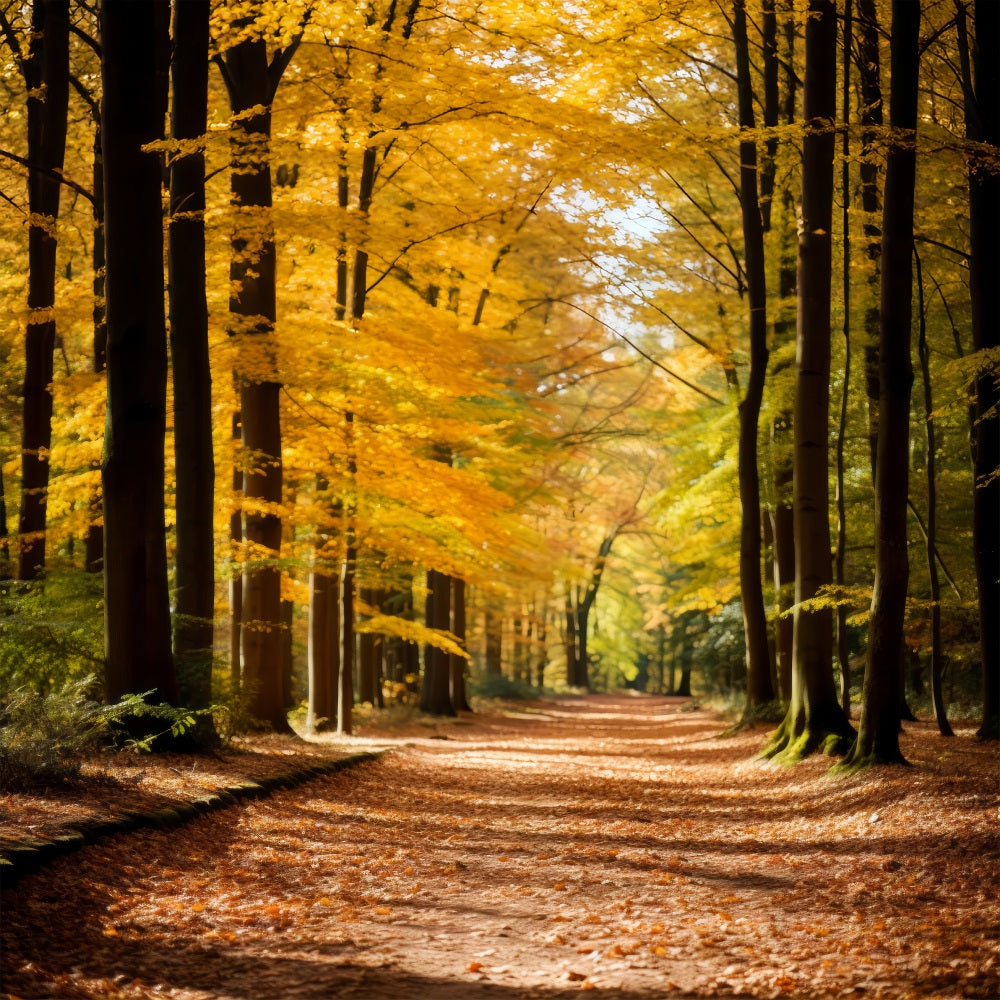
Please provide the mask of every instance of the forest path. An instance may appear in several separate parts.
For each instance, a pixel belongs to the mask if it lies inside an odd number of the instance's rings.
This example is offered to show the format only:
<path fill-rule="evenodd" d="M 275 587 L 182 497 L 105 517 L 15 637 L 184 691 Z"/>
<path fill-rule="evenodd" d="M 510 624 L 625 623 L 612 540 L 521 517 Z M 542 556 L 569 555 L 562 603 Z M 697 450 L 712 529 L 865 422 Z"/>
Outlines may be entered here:
<path fill-rule="evenodd" d="M 703 712 L 682 712 L 682 700 L 651 696 L 595 696 L 539 702 L 440 724 L 374 762 L 164 831 L 141 831 L 98 843 L 27 878 L 6 898 L 2 921 L 5 987 L 15 997 L 337 998 L 464 1000 L 567 996 L 586 989 L 643 1000 L 672 996 L 913 997 L 999 997 L 997 808 L 1000 777 L 995 751 L 935 737 L 926 725 L 910 727 L 903 748 L 919 767 L 836 781 L 823 777 L 829 761 L 817 758 L 789 770 L 751 760 L 763 732 L 718 740 L 719 724 Z"/>

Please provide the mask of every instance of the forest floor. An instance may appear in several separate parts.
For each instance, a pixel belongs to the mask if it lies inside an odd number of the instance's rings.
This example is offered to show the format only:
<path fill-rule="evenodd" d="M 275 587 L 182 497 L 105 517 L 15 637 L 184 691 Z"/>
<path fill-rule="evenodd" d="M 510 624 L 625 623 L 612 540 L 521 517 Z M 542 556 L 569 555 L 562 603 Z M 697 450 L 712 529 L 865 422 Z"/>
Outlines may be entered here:
<path fill-rule="evenodd" d="M 1000 998 L 1000 760 L 995 746 L 976 745 L 968 729 L 945 741 L 926 724 L 907 724 L 902 748 L 914 766 L 831 779 L 825 757 L 788 768 L 753 760 L 766 735 L 763 729 L 720 740 L 720 721 L 671 697 L 606 695 L 489 706 L 453 721 L 424 720 L 323 744 L 271 738 L 215 758 L 149 758 L 49 796 L 0 796 L 0 838 L 24 830 L 45 838 L 89 815 L 182 799 L 239 780 L 361 750 L 393 748 L 375 760 L 203 816 L 176 828 L 140 830 L 104 839 L 49 864 L 3 894 L 0 928 L 2 987 L 18 998 L 354 998 L 358 1000 L 505 1000 L 564 997 L 588 990 L 634 1000 L 672 997 Z"/>

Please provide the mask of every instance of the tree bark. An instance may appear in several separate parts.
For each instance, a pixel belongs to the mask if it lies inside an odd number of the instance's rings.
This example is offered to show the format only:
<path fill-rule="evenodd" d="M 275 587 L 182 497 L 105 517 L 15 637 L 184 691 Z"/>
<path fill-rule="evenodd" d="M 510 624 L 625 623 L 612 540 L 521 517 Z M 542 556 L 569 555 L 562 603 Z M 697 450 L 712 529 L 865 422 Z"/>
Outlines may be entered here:
<path fill-rule="evenodd" d="M 467 695 L 466 686 L 466 659 L 456 654 L 451 654 L 449 660 L 451 675 L 452 706 L 458 711 L 472 711 Z M 463 649 L 467 648 L 466 641 L 466 618 L 465 581 L 455 577 L 452 581 L 452 631 L 461 644 Z"/>
<path fill-rule="evenodd" d="M 174 388 L 175 502 L 176 563 L 175 568 L 174 653 L 180 694 L 185 704 L 198 709 L 211 705 L 215 592 L 214 539 L 214 467 L 212 429 L 212 408 L 205 268 L 205 159 L 200 149 L 175 158 L 170 166 L 169 288 L 170 342 Z M 207 130 L 209 26 L 210 0 L 174 0 L 171 130 L 175 140 L 200 140 Z"/>
<path fill-rule="evenodd" d="M 845 450 L 848 427 L 852 351 L 851 330 L 851 290 L 852 245 L 850 222 L 851 190 L 850 98 L 851 90 L 850 76 L 853 29 L 853 0 L 845 0 L 843 20 L 843 46 L 842 113 L 843 119 L 841 184 L 843 251 L 842 276 L 844 361 L 836 441 L 836 494 L 837 532 L 834 571 L 836 584 L 842 588 L 846 582 L 847 536 L 847 507 L 845 491 Z M 839 594 L 836 612 L 836 657 L 839 665 L 841 706 L 846 716 L 851 715 L 851 674 L 848 635 L 848 608 Z"/>
<path fill-rule="evenodd" d="M 23 396 L 21 505 L 19 519 L 19 575 L 22 580 L 34 580 L 44 572 L 46 557 L 47 499 L 51 437 L 53 360 L 56 338 L 56 325 L 54 315 L 58 215 L 66 140 L 69 76 L 69 0 L 37 0 L 32 4 L 31 39 L 23 70 L 27 88 L 29 225 L 28 230 L 28 322 L 26 327 Z"/>
<path fill-rule="evenodd" d="M 875 0 L 857 0 L 856 63 L 861 101 L 861 153 L 859 165 L 861 203 L 867 255 L 871 264 L 867 275 L 869 304 L 865 312 L 865 377 L 868 402 L 868 425 L 870 461 L 873 486 L 875 481 L 879 416 L 879 391 L 878 358 L 881 234 L 880 165 L 882 161 L 881 143 L 884 120 L 880 65 L 880 43 L 878 17 Z"/>
<path fill-rule="evenodd" d="M 340 664 L 340 577 L 329 568 L 321 555 L 316 555 L 310 579 L 309 630 L 308 635 L 308 701 L 307 728 L 311 731 L 321 731 L 334 728 L 337 717 L 337 695 Z"/>
<path fill-rule="evenodd" d="M 95 374 L 104 374 L 106 370 L 107 344 L 105 270 L 104 193 L 104 177 L 100 114 L 98 109 L 95 122 L 92 175 L 93 183 L 93 219 L 94 229 L 92 249 L 93 335 L 93 370 Z M 88 572 L 98 573 L 103 571 L 103 538 L 102 501 L 99 489 L 94 491 L 90 498 L 90 514 L 85 546 L 85 567 Z M 97 460 L 91 468 L 99 472 L 100 464 Z"/>
<path fill-rule="evenodd" d="M 233 113 L 241 116 L 233 126 L 231 190 L 238 221 L 232 240 L 230 313 L 232 317 L 231 335 L 239 341 L 238 377 L 243 459 L 244 533 L 247 555 L 242 584 L 241 652 L 243 685 L 249 696 L 249 714 L 279 732 L 290 732 L 282 690 L 281 663 L 281 635 L 282 631 L 279 560 L 281 547 L 282 457 L 278 378 L 272 340 L 276 315 L 275 243 L 270 214 L 272 195 L 270 163 L 271 102 L 276 88 L 263 39 L 247 38 L 226 51 L 220 59 Z"/>
<path fill-rule="evenodd" d="M 967 138 L 988 148 L 988 153 L 970 157 L 969 183 L 970 199 L 970 289 L 972 309 L 973 350 L 977 352 L 995 351 L 1000 345 L 1000 195 L 1000 172 L 986 161 L 990 153 L 995 159 L 1000 142 L 1000 6 L 991 0 L 975 0 L 975 38 L 971 69 L 963 68 Z M 981 740 L 1000 740 L 1000 473 L 1000 393 L 996 362 L 983 361 L 975 383 L 976 420 L 972 431 L 975 484 L 973 508 L 973 539 L 979 598 L 981 652 L 983 667 L 983 720 L 976 737 Z M 960 31 L 965 32 L 964 5 L 958 3 Z M 962 47 L 968 52 L 967 40 Z"/>
<path fill-rule="evenodd" d="M 831 320 L 830 311 L 832 269 L 831 237 L 836 106 L 836 6 L 831 0 L 810 0 L 805 42 L 804 114 L 806 129 L 803 141 L 802 212 L 798 259 L 798 310 L 795 400 L 794 409 L 794 523 L 796 576 L 791 699 L 784 720 L 763 753 L 790 763 L 821 748 L 828 752 L 845 752 L 854 733 L 836 697 L 832 668 L 832 616 L 829 607 L 812 607 L 808 605 L 832 579 L 828 484 L 828 439 Z"/>
<path fill-rule="evenodd" d="M 423 683 L 421 693 L 420 710 L 434 715 L 452 716 L 456 714 L 451 698 L 448 656 L 446 652 L 428 644 L 425 648 L 425 662 Z M 436 570 L 427 570 L 427 587 L 428 591 L 426 619 L 427 627 L 449 632 L 451 625 L 450 596 L 450 577 Z"/>
<path fill-rule="evenodd" d="M 740 195 L 749 309 L 749 368 L 746 393 L 739 405 L 738 476 L 741 510 L 740 551 L 740 590 L 744 624 L 747 679 L 747 691 L 743 720 L 748 721 L 770 707 L 775 699 L 771 676 L 771 663 L 761 567 L 761 497 L 758 461 L 758 429 L 768 361 L 764 233 L 758 193 L 758 160 L 755 130 L 754 98 L 751 78 L 745 0 L 734 0 L 733 32 L 736 54 L 740 129 L 745 131 L 740 143 Z"/>
<path fill-rule="evenodd" d="M 875 577 L 870 621 L 868 650 L 857 739 L 844 765 L 851 768 L 888 763 L 906 763 L 899 748 L 903 630 L 909 570 L 907 547 L 907 516 L 910 400 L 913 375 L 911 356 L 913 213 L 915 179 L 920 7 L 911 0 L 894 0 L 891 39 L 891 105 L 883 215 L 881 317 L 879 340 L 879 445 L 876 458 Z"/>
<path fill-rule="evenodd" d="M 106 210 L 108 367 L 108 399 L 103 463 L 106 675 L 107 698 L 117 700 L 122 694 L 155 688 L 157 698 L 173 702 L 177 695 L 172 655 L 164 516 L 164 443 L 167 373 L 160 162 L 156 154 L 142 151 L 143 145 L 162 139 L 167 105 L 169 45 L 169 6 L 167 0 L 105 0 L 100 13 L 103 93 L 102 126 Z"/>
<path fill-rule="evenodd" d="M 937 446 L 930 364 L 930 349 L 927 337 L 922 275 L 919 256 L 914 252 L 920 308 L 918 352 L 922 378 L 924 413 L 927 501 L 928 507 L 924 536 L 931 605 L 931 649 L 930 668 L 932 704 L 939 731 L 942 736 L 954 735 L 948 719 L 943 697 L 942 680 L 944 657 L 942 643 L 941 616 L 941 594 L 936 551 L 937 478 L 936 459 Z"/>

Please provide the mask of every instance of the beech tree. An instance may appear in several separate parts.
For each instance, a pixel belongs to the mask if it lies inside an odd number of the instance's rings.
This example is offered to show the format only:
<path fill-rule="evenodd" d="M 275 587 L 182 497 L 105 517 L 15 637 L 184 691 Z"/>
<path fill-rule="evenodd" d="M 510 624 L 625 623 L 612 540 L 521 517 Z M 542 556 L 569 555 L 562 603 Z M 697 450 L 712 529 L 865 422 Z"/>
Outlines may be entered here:
<path fill-rule="evenodd" d="M 289 731 L 281 675 L 281 576 L 277 561 L 281 549 L 282 453 L 279 404 L 280 376 L 276 369 L 272 340 L 276 316 L 275 244 L 270 212 L 272 197 L 270 143 L 272 103 L 283 74 L 301 40 L 301 31 L 272 54 L 252 23 L 242 25 L 243 35 L 217 58 L 235 118 L 233 132 L 232 198 L 238 220 L 232 243 L 230 312 L 233 318 L 232 336 L 238 339 L 241 448 L 244 535 L 248 551 L 241 593 L 241 651 L 243 683 L 251 698 L 250 714 L 276 731 Z"/>
<path fill-rule="evenodd" d="M 212 430 L 212 383 L 209 357 L 205 237 L 205 159 L 200 145 L 207 130 L 210 7 L 208 0 L 173 0 L 171 138 L 179 144 L 170 161 L 170 207 L 168 252 L 170 341 L 174 395 L 175 498 L 176 552 L 174 627 L 174 651 L 181 695 L 189 707 L 206 708 L 211 704 L 215 593 L 214 512 L 214 468 Z"/>
<path fill-rule="evenodd" d="M 909 0 L 894 0 L 892 18 L 891 103 L 884 200 L 879 350 L 878 446 L 876 460 L 876 568 L 860 721 L 857 738 L 844 763 L 849 768 L 871 764 L 904 762 L 899 746 L 900 712 L 900 667 L 909 566 L 907 547 L 907 519 L 910 401 L 913 372 L 911 358 L 913 211 L 915 184 L 920 8 Z"/>
<path fill-rule="evenodd" d="M 27 91 L 29 248 L 28 305 L 30 312 L 25 334 L 25 367 L 23 397 L 21 495 L 19 522 L 19 575 L 22 580 L 33 580 L 43 572 L 46 560 L 46 518 L 51 442 L 53 360 L 56 340 L 55 301 L 59 210 L 66 141 L 69 82 L 69 0 L 35 0 L 31 7 L 31 33 L 26 56 L 21 53 L 19 44 L 5 16 L 0 21 L 8 42 L 19 59 Z"/>
<path fill-rule="evenodd" d="M 165 317 L 160 163 L 157 154 L 143 147 L 161 142 L 166 112 L 169 57 L 169 3 L 165 0 L 134 3 L 129 0 L 105 0 L 101 8 L 100 31 L 102 55 L 102 141 L 105 183 L 108 348 L 107 353 L 108 400 L 103 460 L 106 686 L 109 699 L 154 688 L 161 699 L 175 703 L 177 694 L 172 653 L 164 510 L 164 442 L 166 418 L 167 346 Z"/>
<path fill-rule="evenodd" d="M 830 0 L 810 0 L 805 36 L 804 121 L 801 212 L 798 260 L 798 307 L 795 403 L 794 414 L 794 468 L 795 600 L 791 699 L 784 719 L 763 754 L 789 763 L 822 747 L 826 752 L 846 752 L 854 732 L 837 699 L 832 670 L 832 618 L 829 606 L 815 598 L 832 579 L 828 484 L 828 440 L 830 361 L 833 175 L 836 109 L 836 8 Z"/>
<path fill-rule="evenodd" d="M 969 42 L 961 43 L 967 137 L 974 145 L 969 166 L 969 265 L 973 348 L 981 357 L 975 381 L 975 421 L 973 427 L 974 490 L 973 529 L 979 603 L 980 639 L 983 668 L 983 721 L 977 735 L 981 739 L 1000 739 L 1000 531 L 1000 380 L 997 375 L 996 351 L 1000 346 L 1000 285 L 995 278 L 1000 267 L 1000 235 L 996 221 L 1000 216 L 1000 173 L 995 162 L 1000 141 L 1000 8 L 987 0 L 975 0 L 975 39 L 969 68 Z M 959 28 L 964 31 L 966 5 L 959 2 Z"/>

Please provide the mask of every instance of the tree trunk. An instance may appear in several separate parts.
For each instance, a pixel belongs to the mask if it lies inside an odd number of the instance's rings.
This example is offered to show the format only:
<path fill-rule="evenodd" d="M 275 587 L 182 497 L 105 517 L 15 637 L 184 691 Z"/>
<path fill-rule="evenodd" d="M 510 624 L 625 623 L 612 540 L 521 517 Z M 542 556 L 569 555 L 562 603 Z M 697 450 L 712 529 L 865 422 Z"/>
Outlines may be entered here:
<path fill-rule="evenodd" d="M 359 640 L 358 700 L 361 704 L 370 703 L 374 708 L 377 703 L 376 690 L 376 637 L 374 633 L 361 631 Z M 377 599 L 375 591 L 370 588 L 362 588 L 360 595 L 362 602 L 370 606 L 376 605 Z"/>
<path fill-rule="evenodd" d="M 103 462 L 106 678 L 108 699 L 115 700 L 127 693 L 156 688 L 156 698 L 173 702 L 177 695 L 172 656 L 164 513 L 164 448 L 167 366 L 163 285 L 163 247 L 160 162 L 156 155 L 142 150 L 142 145 L 162 139 L 167 105 L 169 45 L 169 6 L 166 0 L 105 0 L 100 11 L 103 97 L 102 124 L 106 218 L 108 342 L 108 398 Z"/>
<path fill-rule="evenodd" d="M 230 626 L 230 675 L 234 694 L 242 690 L 243 684 L 242 653 L 243 591 L 242 571 L 237 569 L 232 572 L 229 584 Z M 236 462 L 233 468 L 232 482 L 233 502 L 229 525 L 229 539 L 233 550 L 241 548 L 243 543 L 243 475 L 240 463 Z M 231 435 L 234 446 L 238 451 L 242 438 L 242 423 L 239 411 L 233 414 Z"/>
<path fill-rule="evenodd" d="M 98 110 L 95 123 L 92 175 L 94 200 L 93 207 L 94 234 L 92 247 L 93 335 L 93 370 L 95 374 L 104 374 L 106 370 L 107 342 L 105 273 L 104 188 L 104 176 L 100 116 Z M 90 498 L 90 514 L 85 545 L 85 569 L 91 573 L 103 572 L 103 534 L 102 501 L 99 489 L 95 489 Z M 91 467 L 98 472 L 101 465 L 98 460 Z"/>
<path fill-rule="evenodd" d="M 744 625 L 747 675 L 747 692 L 743 720 L 748 721 L 769 708 L 775 699 L 771 678 L 771 664 L 761 565 L 761 506 L 757 438 L 768 360 L 764 235 L 758 193 L 758 161 L 756 140 L 753 135 L 755 120 L 744 0 L 734 0 L 733 32 L 736 52 L 740 128 L 747 131 L 740 142 L 740 190 L 749 308 L 749 369 L 746 393 L 739 406 L 738 476 L 741 510 L 740 551 L 740 588 Z"/>
<path fill-rule="evenodd" d="M 466 658 L 451 653 L 449 660 L 451 676 L 451 692 L 453 707 L 458 711 L 471 711 L 466 690 Z M 452 631 L 461 644 L 463 649 L 467 649 L 466 636 L 466 616 L 465 581 L 455 577 L 452 581 Z"/>
<path fill-rule="evenodd" d="M 9 533 L 5 489 L 2 468 L 0 464 L 0 582 L 12 579 L 12 568 L 10 558 Z"/>
<path fill-rule="evenodd" d="M 174 652 L 180 695 L 186 706 L 204 709 L 211 705 L 215 590 L 214 541 L 214 467 L 212 429 L 211 374 L 209 360 L 205 264 L 205 160 L 200 149 L 175 158 L 170 165 L 169 289 L 171 354 L 174 385 L 175 513 L 176 551 L 174 613 Z M 210 0 L 174 0 L 173 88 L 170 129 L 175 140 L 199 140 L 207 130 L 209 24 Z"/>
<path fill-rule="evenodd" d="M 54 314 L 58 215 L 66 140 L 69 76 L 69 0 L 37 0 L 32 4 L 31 41 L 23 72 L 27 88 L 29 225 L 28 230 L 28 322 L 26 327 L 23 396 L 21 503 L 19 521 L 20 548 L 19 573 L 21 580 L 36 580 L 44 570 L 46 558 L 46 522 L 51 436 L 53 360 L 56 337 Z"/>
<path fill-rule="evenodd" d="M 865 377 L 868 402 L 868 428 L 871 471 L 874 485 L 877 451 L 879 415 L 879 391 L 878 358 L 881 234 L 881 202 L 879 182 L 879 171 L 883 156 L 881 145 L 884 118 L 880 66 L 880 34 L 875 0 L 857 0 L 856 62 L 861 102 L 861 153 L 859 166 L 861 202 L 867 255 L 871 265 L 867 275 L 869 304 L 865 313 Z"/>
<path fill-rule="evenodd" d="M 340 658 L 340 577 L 329 570 L 322 557 L 317 557 L 310 578 L 309 628 L 307 649 L 308 653 L 308 695 L 307 728 L 312 731 L 323 731 L 334 727 L 337 717 L 337 698 Z"/>
<path fill-rule="evenodd" d="M 836 495 L 837 530 L 835 564 L 835 582 L 842 589 L 846 582 L 847 532 L 847 508 L 845 492 L 845 447 L 847 438 L 852 354 L 851 331 L 851 285 L 852 247 L 850 221 L 851 194 L 850 141 L 850 76 L 853 29 L 853 0 L 845 0 L 843 23 L 843 46 L 842 113 L 843 119 L 841 185 L 843 250 L 842 275 L 844 363 L 836 442 Z M 847 621 L 849 612 L 842 595 L 838 595 L 836 614 L 836 655 L 840 672 L 840 703 L 848 719 L 851 713 L 851 676 Z"/>
<path fill-rule="evenodd" d="M 494 609 L 487 607 L 485 614 L 485 668 L 487 675 L 497 677 L 502 675 L 502 618 Z"/>
<path fill-rule="evenodd" d="M 270 105 L 273 98 L 265 41 L 249 37 L 223 53 L 222 61 L 232 112 L 242 116 L 235 122 L 231 138 L 234 169 L 231 173 L 232 202 L 239 219 L 232 240 L 230 313 L 232 317 L 231 335 L 238 340 L 238 376 L 242 437 L 245 542 L 248 550 L 243 579 L 241 637 L 243 685 L 248 694 L 250 716 L 280 732 L 290 732 L 282 689 L 280 572 L 282 479 L 281 436 L 278 379 L 272 339 L 276 317 L 275 246 L 270 214 L 272 195 L 269 148 L 271 124 Z"/>
<path fill-rule="evenodd" d="M 913 215 L 916 156 L 916 133 L 920 6 L 909 0 L 894 0 L 891 38 L 892 86 L 883 219 L 881 318 L 879 342 L 879 444 L 876 460 L 876 562 L 867 658 L 857 739 L 844 765 L 850 767 L 905 762 L 899 747 L 901 674 L 904 617 L 909 570 L 907 547 L 907 516 L 910 400 L 913 377 L 910 342 L 912 283 Z"/>
<path fill-rule="evenodd" d="M 804 116 L 807 127 L 803 141 L 802 194 L 802 222 L 799 240 L 797 349 L 794 418 L 794 472 L 795 600 L 791 697 L 785 719 L 763 753 L 790 763 L 821 748 L 828 752 L 845 752 L 854 733 L 836 697 L 832 667 L 832 616 L 829 608 L 805 607 L 832 579 L 828 484 L 828 438 L 830 359 L 831 236 L 836 105 L 836 8 L 832 0 L 810 0 L 805 42 Z"/>
<path fill-rule="evenodd" d="M 793 605 L 795 575 L 792 440 L 792 413 L 783 402 L 772 423 L 770 430 L 775 500 L 772 521 L 774 544 L 774 583 L 776 596 L 775 635 L 775 655 L 778 691 L 782 704 L 788 706 L 791 696 L 793 621 L 790 612 Z M 785 345 L 795 339 L 794 306 L 789 305 L 796 292 L 795 199 L 789 187 L 785 184 L 782 188 L 779 238 L 778 289 L 779 297 L 774 328 L 774 345 Z M 782 120 L 790 126 L 796 119 L 797 78 L 794 71 L 796 30 L 792 18 L 788 17 L 785 24 L 784 81 Z M 772 384 L 777 383 L 790 362 L 783 359 L 772 371 Z"/>
<path fill-rule="evenodd" d="M 425 668 L 420 703 L 420 710 L 438 716 L 454 716 L 456 712 L 451 700 L 448 656 L 446 652 L 428 644 L 425 648 Z M 449 632 L 451 625 L 450 598 L 450 577 L 436 570 L 427 570 L 427 602 L 426 621 L 427 627 Z"/>
<path fill-rule="evenodd" d="M 996 351 L 1000 344 L 1000 247 L 1000 173 L 985 160 L 1000 148 L 1000 6 L 992 0 L 975 0 L 975 40 L 971 70 L 967 54 L 963 60 L 967 138 L 986 147 L 985 152 L 970 159 L 970 287 L 972 310 L 973 349 L 977 352 Z M 975 385 L 976 419 L 973 430 L 974 478 L 973 534 L 979 598 L 981 655 L 983 664 L 983 721 L 976 737 L 981 740 L 1000 740 L 1000 474 L 1000 390 L 995 359 L 990 365 L 984 358 Z M 960 32 L 965 35 L 965 6 L 958 3 Z M 968 53 L 966 40 L 961 47 Z"/>
<path fill-rule="evenodd" d="M 345 531 L 346 539 L 346 554 L 342 566 L 340 585 L 341 608 L 340 613 L 340 669 L 337 700 L 337 735 L 352 735 L 353 728 L 355 641 L 354 622 L 354 593 L 357 552 L 354 545 L 353 528 Z"/>

